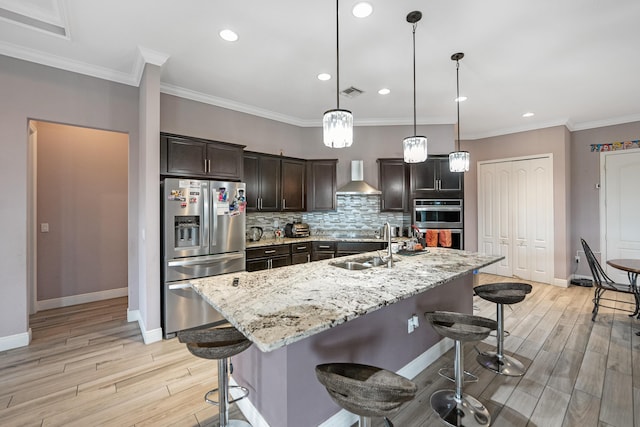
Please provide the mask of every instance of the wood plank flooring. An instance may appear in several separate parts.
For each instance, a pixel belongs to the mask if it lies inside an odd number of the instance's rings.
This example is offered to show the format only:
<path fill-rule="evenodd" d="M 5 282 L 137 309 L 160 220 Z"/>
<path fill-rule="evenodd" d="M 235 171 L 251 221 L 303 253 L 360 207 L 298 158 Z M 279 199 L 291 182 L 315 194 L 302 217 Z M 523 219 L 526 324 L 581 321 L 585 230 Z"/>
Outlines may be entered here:
<path fill-rule="evenodd" d="M 217 385 L 216 363 L 194 357 L 175 339 L 144 345 L 137 324 L 126 322 L 126 297 L 111 300 L 45 311 L 30 317 L 33 340 L 28 347 L 0 352 L 0 426 L 166 426 L 217 426 L 217 408 L 203 402 L 203 394 Z M 501 377 L 480 367 L 475 360 L 476 351 L 471 343 L 465 346 L 465 369 L 480 377 L 478 382 L 466 385 L 465 391 L 479 398 L 491 410 L 494 426 L 555 426 L 640 427 L 640 338 L 633 333 L 640 328 L 640 323 L 621 311 L 602 308 L 595 322 L 591 322 L 592 288 L 572 287 L 567 289 L 531 282 L 534 291 L 521 303 L 505 308 L 505 328 L 511 333 L 505 340 L 506 352 L 512 353 L 528 367 L 527 373 L 521 378 Z M 452 383 L 438 376 L 438 369 L 452 364 L 454 351 L 450 351 L 413 379 L 419 386 L 418 396 L 391 419 L 397 427 L 421 427 L 442 425 L 429 407 L 429 397 L 435 390 L 452 387 Z M 475 297 L 475 314 L 495 318 L 495 305 Z M 481 274 L 478 283 L 514 280 L 507 278 Z M 476 344 L 480 350 L 495 348 L 495 337 Z M 232 404 L 232 417 L 242 417 Z M 610 295 L 623 301 L 629 295 Z M 427 326 L 424 319 L 418 331 Z"/>

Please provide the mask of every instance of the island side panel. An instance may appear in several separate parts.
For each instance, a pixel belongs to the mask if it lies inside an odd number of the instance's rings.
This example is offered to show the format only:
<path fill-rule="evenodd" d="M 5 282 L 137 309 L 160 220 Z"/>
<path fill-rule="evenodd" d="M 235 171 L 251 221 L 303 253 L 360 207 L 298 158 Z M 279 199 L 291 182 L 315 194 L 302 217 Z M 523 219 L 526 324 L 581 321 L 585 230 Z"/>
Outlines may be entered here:
<path fill-rule="evenodd" d="M 330 398 L 323 386 L 319 384 L 315 376 L 315 366 L 320 363 L 341 362 L 352 362 L 373 365 L 394 371 L 398 371 L 426 351 L 442 338 L 433 331 L 424 317 L 424 312 L 438 310 L 453 311 L 472 314 L 473 274 L 468 274 L 418 295 L 388 306 L 272 352 L 263 353 L 254 346 L 236 357 L 234 377 L 241 385 L 249 386 L 251 390 L 250 400 L 271 427 L 294 427 L 317 426 L 341 410 Z M 420 326 L 410 335 L 407 331 L 407 320 L 414 314 L 419 316 Z"/>

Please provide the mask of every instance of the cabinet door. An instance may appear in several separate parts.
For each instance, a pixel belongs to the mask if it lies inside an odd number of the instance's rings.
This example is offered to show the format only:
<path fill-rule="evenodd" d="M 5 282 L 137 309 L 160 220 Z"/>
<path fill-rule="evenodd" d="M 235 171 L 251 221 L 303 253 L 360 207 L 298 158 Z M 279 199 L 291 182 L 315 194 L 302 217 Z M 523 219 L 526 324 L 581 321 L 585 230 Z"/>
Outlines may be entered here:
<path fill-rule="evenodd" d="M 310 261 L 310 254 L 311 253 L 308 252 L 304 253 L 296 253 L 291 255 L 292 260 L 291 260 L 293 265 L 298 264 L 306 263 Z"/>
<path fill-rule="evenodd" d="M 260 191 L 259 184 L 259 160 L 258 156 L 251 154 L 245 154 L 243 160 L 243 180 L 246 184 L 246 188 L 245 192 L 247 205 L 246 206 L 246 210 L 250 212 L 252 211 L 256 211 L 258 207 L 259 191 Z"/>
<path fill-rule="evenodd" d="M 169 137 L 167 140 L 167 172 L 171 174 L 200 175 L 206 175 L 206 148 L 207 144 L 203 142 Z"/>
<path fill-rule="evenodd" d="M 411 187 L 412 192 L 431 191 L 437 190 L 436 177 L 437 170 L 439 166 L 434 158 L 428 158 L 425 162 L 412 164 L 410 165 Z"/>
<path fill-rule="evenodd" d="M 281 208 L 281 195 L 280 191 L 281 169 L 281 162 L 279 158 L 267 156 L 259 156 L 259 196 L 260 202 L 258 208 L 261 211 L 279 211 Z"/>
<path fill-rule="evenodd" d="M 306 162 L 301 160 L 282 159 L 281 163 L 282 185 L 282 211 L 305 211 L 305 174 Z"/>
<path fill-rule="evenodd" d="M 269 260 L 267 259 L 261 259 L 257 260 L 247 260 L 246 263 L 246 271 L 250 272 L 264 270 L 268 269 L 269 265 Z"/>
<path fill-rule="evenodd" d="M 309 211 L 336 211 L 336 194 L 337 184 L 336 180 L 337 160 L 316 160 L 307 162 L 307 169 L 309 177 L 308 182 L 308 198 L 307 207 Z"/>
<path fill-rule="evenodd" d="M 240 180 L 242 172 L 242 149 L 224 144 L 208 143 L 206 149 L 206 154 L 208 170 L 209 175 L 217 179 Z"/>
<path fill-rule="evenodd" d="M 271 258 L 271 268 L 276 268 L 291 265 L 291 257 L 288 255 L 284 256 L 275 257 Z"/>
<path fill-rule="evenodd" d="M 408 197 L 406 173 L 406 167 L 403 159 L 379 159 L 379 181 L 380 189 L 382 193 L 381 198 L 381 211 L 399 211 L 403 212 L 408 211 Z"/>
<path fill-rule="evenodd" d="M 449 168 L 449 163 L 448 159 L 438 159 L 438 176 L 439 182 L 438 189 L 441 191 L 458 191 L 462 190 L 462 185 L 463 173 L 457 172 L 451 172 Z"/>

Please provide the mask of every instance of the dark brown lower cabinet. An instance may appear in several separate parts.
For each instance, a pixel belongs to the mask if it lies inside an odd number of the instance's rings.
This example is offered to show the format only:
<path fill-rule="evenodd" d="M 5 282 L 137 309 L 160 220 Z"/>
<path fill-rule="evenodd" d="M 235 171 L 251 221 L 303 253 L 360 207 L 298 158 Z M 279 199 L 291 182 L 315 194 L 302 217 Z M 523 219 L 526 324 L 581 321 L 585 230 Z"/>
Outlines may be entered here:
<path fill-rule="evenodd" d="M 290 245 L 276 245 L 247 249 L 246 252 L 246 271 L 250 272 L 291 265 Z"/>
<path fill-rule="evenodd" d="M 316 261 L 321 260 L 334 258 L 335 254 L 336 242 L 313 242 L 312 245 L 312 256 L 311 254 L 312 261 Z"/>
<path fill-rule="evenodd" d="M 305 242 L 303 243 L 291 243 L 291 260 L 293 265 L 298 264 L 307 263 L 311 261 L 311 242 Z"/>
<path fill-rule="evenodd" d="M 386 243 L 381 241 L 379 242 L 337 242 L 336 257 L 346 256 L 379 250 L 385 249 Z"/>

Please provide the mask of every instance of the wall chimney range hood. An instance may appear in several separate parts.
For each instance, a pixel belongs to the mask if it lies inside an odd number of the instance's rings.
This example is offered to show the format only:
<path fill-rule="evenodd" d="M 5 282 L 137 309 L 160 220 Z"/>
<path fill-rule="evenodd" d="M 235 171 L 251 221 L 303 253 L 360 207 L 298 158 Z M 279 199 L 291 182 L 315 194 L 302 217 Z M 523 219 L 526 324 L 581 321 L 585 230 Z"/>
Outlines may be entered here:
<path fill-rule="evenodd" d="M 351 181 L 338 189 L 336 192 L 337 195 L 380 195 L 381 192 L 363 180 L 363 160 L 351 160 Z"/>

